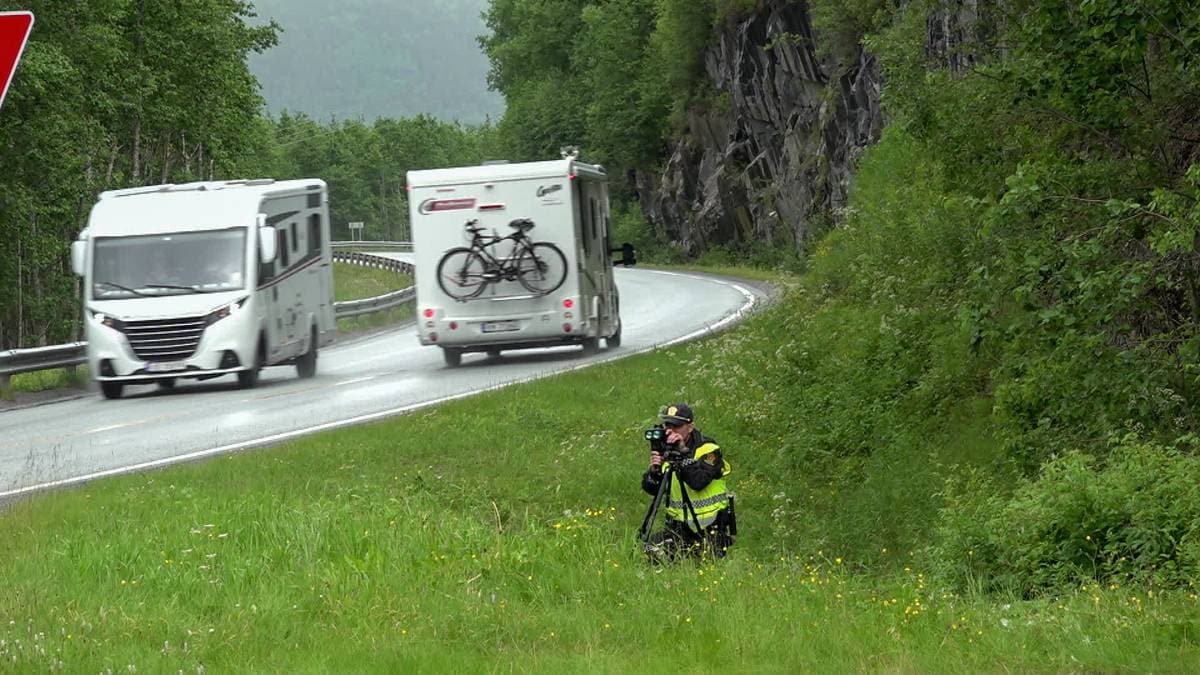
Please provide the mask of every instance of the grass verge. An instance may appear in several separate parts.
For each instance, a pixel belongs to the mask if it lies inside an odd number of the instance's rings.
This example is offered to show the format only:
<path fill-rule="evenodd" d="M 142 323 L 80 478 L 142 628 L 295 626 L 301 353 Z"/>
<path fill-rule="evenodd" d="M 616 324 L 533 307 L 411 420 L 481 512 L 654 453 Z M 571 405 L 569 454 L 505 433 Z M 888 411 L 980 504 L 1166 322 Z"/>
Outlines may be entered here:
<path fill-rule="evenodd" d="M 0 662 L 15 670 L 341 671 L 348 662 L 370 673 L 402 670 L 580 672 L 735 670 L 739 672 L 871 671 L 940 672 L 1023 670 L 1185 670 L 1200 658 L 1196 595 L 1185 591 L 1093 586 L 1034 601 L 954 594 L 927 578 L 910 552 L 880 551 L 899 560 L 891 572 L 873 575 L 837 550 L 805 544 L 803 494 L 817 494 L 820 479 L 786 467 L 772 390 L 761 383 L 787 333 L 777 330 L 782 317 L 801 308 L 794 290 L 780 305 L 717 337 L 447 404 L 387 421 L 197 464 L 103 481 L 9 505 L 0 518 Z M 716 565 L 688 563 L 665 569 L 648 567 L 637 551 L 635 533 L 648 499 L 637 487 L 647 456 L 640 433 L 662 403 L 679 398 L 694 403 L 700 427 L 721 442 L 733 464 L 742 535 L 732 556 Z"/>

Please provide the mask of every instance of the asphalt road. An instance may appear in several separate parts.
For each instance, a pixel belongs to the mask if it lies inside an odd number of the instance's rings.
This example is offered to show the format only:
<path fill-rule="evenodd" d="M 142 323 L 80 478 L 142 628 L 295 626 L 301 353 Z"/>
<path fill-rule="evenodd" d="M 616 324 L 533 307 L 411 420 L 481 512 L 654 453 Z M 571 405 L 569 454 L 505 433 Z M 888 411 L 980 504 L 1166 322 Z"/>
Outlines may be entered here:
<path fill-rule="evenodd" d="M 98 395 L 0 412 L 0 498 L 273 443 L 318 431 L 374 420 L 432 404 L 646 350 L 699 335 L 732 322 L 765 297 L 761 290 L 729 280 L 643 269 L 616 270 L 624 324 L 622 345 L 585 358 L 577 346 L 507 352 L 493 359 L 483 354 L 466 354 L 460 368 L 445 367 L 440 349 L 420 346 L 412 326 L 323 348 L 316 377 L 300 381 L 293 366 L 265 368 L 258 388 L 240 391 L 233 376 L 203 382 L 181 381 L 174 391 L 162 391 L 153 386 L 128 387 L 122 400 L 104 400 Z M 663 315 L 676 319 L 668 326 L 661 321 Z"/>

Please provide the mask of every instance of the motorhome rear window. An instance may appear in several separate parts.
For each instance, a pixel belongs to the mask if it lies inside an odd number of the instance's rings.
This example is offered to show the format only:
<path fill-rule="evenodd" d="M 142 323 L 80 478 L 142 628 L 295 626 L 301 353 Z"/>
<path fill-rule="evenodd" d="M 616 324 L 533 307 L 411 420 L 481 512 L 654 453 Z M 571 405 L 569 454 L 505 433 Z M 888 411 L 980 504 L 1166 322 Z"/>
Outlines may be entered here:
<path fill-rule="evenodd" d="M 229 291 L 244 288 L 247 229 L 237 228 L 118 237 L 96 237 L 93 252 L 91 295 L 93 299 L 117 299 Z"/>

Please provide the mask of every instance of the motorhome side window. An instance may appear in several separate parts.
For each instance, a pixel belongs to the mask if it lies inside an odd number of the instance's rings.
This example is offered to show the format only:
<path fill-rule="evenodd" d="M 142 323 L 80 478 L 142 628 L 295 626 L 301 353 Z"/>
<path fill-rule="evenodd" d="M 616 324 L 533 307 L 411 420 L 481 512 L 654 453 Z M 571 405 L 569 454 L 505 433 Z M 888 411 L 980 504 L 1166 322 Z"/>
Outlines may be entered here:
<path fill-rule="evenodd" d="M 581 190 L 580 209 L 580 237 L 585 255 L 590 255 L 592 247 L 591 241 L 588 236 L 589 226 L 589 218 L 592 214 L 589 213 L 588 209 L 583 207 L 582 192 Z"/>
<path fill-rule="evenodd" d="M 308 238 L 308 250 L 310 254 L 319 255 L 322 246 L 320 229 L 321 225 L 321 218 L 319 214 L 314 214 L 309 217 Z"/>
<path fill-rule="evenodd" d="M 596 202 L 595 198 L 590 198 L 590 220 L 591 230 L 590 239 L 594 240 L 597 235 L 596 225 L 597 221 L 597 217 Z"/>
<path fill-rule="evenodd" d="M 278 229 L 278 235 L 279 239 L 278 243 L 280 270 L 285 269 L 290 265 L 289 258 L 290 249 L 289 246 L 287 229 Z"/>

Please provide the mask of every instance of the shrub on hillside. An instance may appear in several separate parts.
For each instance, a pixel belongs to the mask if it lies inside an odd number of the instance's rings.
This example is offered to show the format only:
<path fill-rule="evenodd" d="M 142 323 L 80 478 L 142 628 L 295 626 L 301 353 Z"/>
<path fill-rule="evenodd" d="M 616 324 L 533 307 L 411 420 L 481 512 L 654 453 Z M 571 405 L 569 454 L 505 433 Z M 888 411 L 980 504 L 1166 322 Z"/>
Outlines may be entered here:
<path fill-rule="evenodd" d="M 1106 461 L 1082 452 L 1069 452 L 1048 462 L 1037 479 L 1022 481 L 1010 495 L 997 494 L 974 475 L 947 495 L 947 506 L 942 509 L 938 543 L 932 548 L 932 562 L 959 588 L 1012 592 L 1027 597 L 1077 587 L 1081 584 L 1137 582 L 1186 588 L 1200 573 L 1200 458 L 1179 449 L 1125 438 L 1106 451 Z"/>

